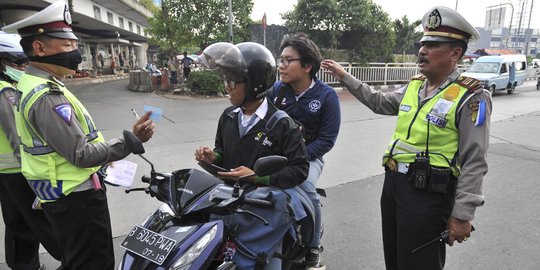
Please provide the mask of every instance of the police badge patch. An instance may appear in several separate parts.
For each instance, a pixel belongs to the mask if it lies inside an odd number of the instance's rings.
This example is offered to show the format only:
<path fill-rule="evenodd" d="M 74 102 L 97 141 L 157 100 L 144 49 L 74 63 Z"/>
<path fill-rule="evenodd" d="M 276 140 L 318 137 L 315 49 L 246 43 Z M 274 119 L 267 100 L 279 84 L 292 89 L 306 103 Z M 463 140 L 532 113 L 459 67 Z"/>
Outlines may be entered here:
<path fill-rule="evenodd" d="M 72 107 L 67 103 L 62 103 L 53 108 L 56 113 L 69 125 L 71 125 L 72 117 Z"/>

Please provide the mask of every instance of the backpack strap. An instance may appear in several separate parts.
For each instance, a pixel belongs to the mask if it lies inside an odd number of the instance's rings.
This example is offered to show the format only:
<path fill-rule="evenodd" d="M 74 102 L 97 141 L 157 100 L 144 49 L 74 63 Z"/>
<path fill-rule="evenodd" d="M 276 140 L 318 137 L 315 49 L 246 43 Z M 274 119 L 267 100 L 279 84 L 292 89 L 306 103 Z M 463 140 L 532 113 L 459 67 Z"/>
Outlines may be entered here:
<path fill-rule="evenodd" d="M 289 116 L 285 111 L 281 110 L 277 110 L 277 111 L 273 113 L 273 114 L 267 122 L 265 127 L 265 131 L 267 135 L 268 134 L 273 130 L 275 126 L 281 119 L 289 117 Z"/>
<path fill-rule="evenodd" d="M 283 84 L 281 84 L 278 90 L 278 93 L 276 98 L 274 102 L 274 105 L 279 109 L 283 108 L 282 107 L 282 103 L 285 93 L 287 86 L 286 86 Z"/>

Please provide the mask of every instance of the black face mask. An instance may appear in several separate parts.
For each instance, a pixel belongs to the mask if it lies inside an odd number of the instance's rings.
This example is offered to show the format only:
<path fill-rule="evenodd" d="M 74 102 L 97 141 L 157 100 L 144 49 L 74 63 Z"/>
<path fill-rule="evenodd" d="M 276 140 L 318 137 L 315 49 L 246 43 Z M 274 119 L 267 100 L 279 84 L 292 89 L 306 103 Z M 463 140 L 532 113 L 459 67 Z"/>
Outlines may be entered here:
<path fill-rule="evenodd" d="M 31 56 L 29 58 L 30 61 L 37 62 L 52 64 L 68 68 L 72 70 L 77 70 L 78 66 L 82 61 L 82 56 L 78 50 L 74 50 L 69 52 L 60 53 L 53 55 L 45 56 L 41 57 Z"/>

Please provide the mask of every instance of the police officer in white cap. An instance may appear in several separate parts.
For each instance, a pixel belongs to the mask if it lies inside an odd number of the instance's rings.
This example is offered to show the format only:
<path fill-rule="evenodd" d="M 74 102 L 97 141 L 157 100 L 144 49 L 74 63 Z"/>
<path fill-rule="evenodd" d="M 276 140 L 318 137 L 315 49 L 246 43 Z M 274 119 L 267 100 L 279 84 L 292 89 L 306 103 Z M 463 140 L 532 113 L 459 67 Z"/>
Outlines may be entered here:
<path fill-rule="evenodd" d="M 74 74 L 82 58 L 77 48 L 77 39 L 72 30 L 70 13 L 64 1 L 57 1 L 41 11 L 25 19 L 4 27 L 5 32 L 18 32 L 21 36 L 21 44 L 30 61 L 25 73 L 19 80 L 18 89 L 21 93 L 15 114 L 17 130 L 21 140 L 22 172 L 37 196 L 46 215 L 52 224 L 62 248 L 65 269 L 109 270 L 114 268 L 114 258 L 111 227 L 106 195 L 101 182 L 96 173 L 102 165 L 126 157 L 130 152 L 121 136 L 106 142 L 82 103 L 65 87 L 61 80 L 65 75 Z M 146 142 L 152 136 L 154 125 L 148 112 L 134 124 L 133 131 L 141 141 Z"/>
<path fill-rule="evenodd" d="M 483 178 L 488 168 L 486 159 L 488 144 L 492 95 L 481 87 L 480 82 L 474 79 L 460 76 L 457 65 L 467 49 L 467 42 L 480 38 L 478 31 L 456 12 L 450 8 L 439 6 L 431 9 L 424 16 L 422 22 L 424 31 L 418 56 L 420 75 L 413 77 L 407 86 L 391 92 L 372 91 L 369 86 L 356 79 L 333 60 L 324 60 L 322 66 L 343 83 L 356 98 L 378 114 L 398 116 L 395 132 L 383 157 L 386 173 L 381 199 L 383 239 L 386 269 L 423 270 L 443 269 L 445 261 L 445 244 L 453 245 L 454 241 L 461 243 L 470 236 L 472 228 L 470 221 L 474 218 L 475 209 L 485 202 L 481 191 Z M 422 247 L 426 243 L 438 237 L 446 229 L 450 230 L 447 242 L 437 241 Z"/>

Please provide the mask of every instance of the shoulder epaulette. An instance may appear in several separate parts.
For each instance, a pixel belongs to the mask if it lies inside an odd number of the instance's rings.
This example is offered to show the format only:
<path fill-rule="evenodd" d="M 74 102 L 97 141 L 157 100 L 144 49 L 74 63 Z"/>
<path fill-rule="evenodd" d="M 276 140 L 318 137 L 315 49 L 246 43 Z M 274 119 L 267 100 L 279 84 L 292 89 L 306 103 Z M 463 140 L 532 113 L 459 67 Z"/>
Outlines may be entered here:
<path fill-rule="evenodd" d="M 426 76 L 422 74 L 418 74 L 416 75 L 412 77 L 411 76 L 411 80 L 419 80 L 423 81 L 426 80 Z"/>
<path fill-rule="evenodd" d="M 49 92 L 55 94 L 63 94 L 63 92 L 59 86 L 60 85 L 58 85 L 53 82 L 50 81 L 48 82 L 47 83 L 49 87 Z"/>
<path fill-rule="evenodd" d="M 473 92 L 479 88 L 480 86 L 481 88 L 481 81 L 474 78 L 464 76 L 460 76 L 455 82 L 459 85 L 468 89 L 470 91 L 468 92 Z"/>

